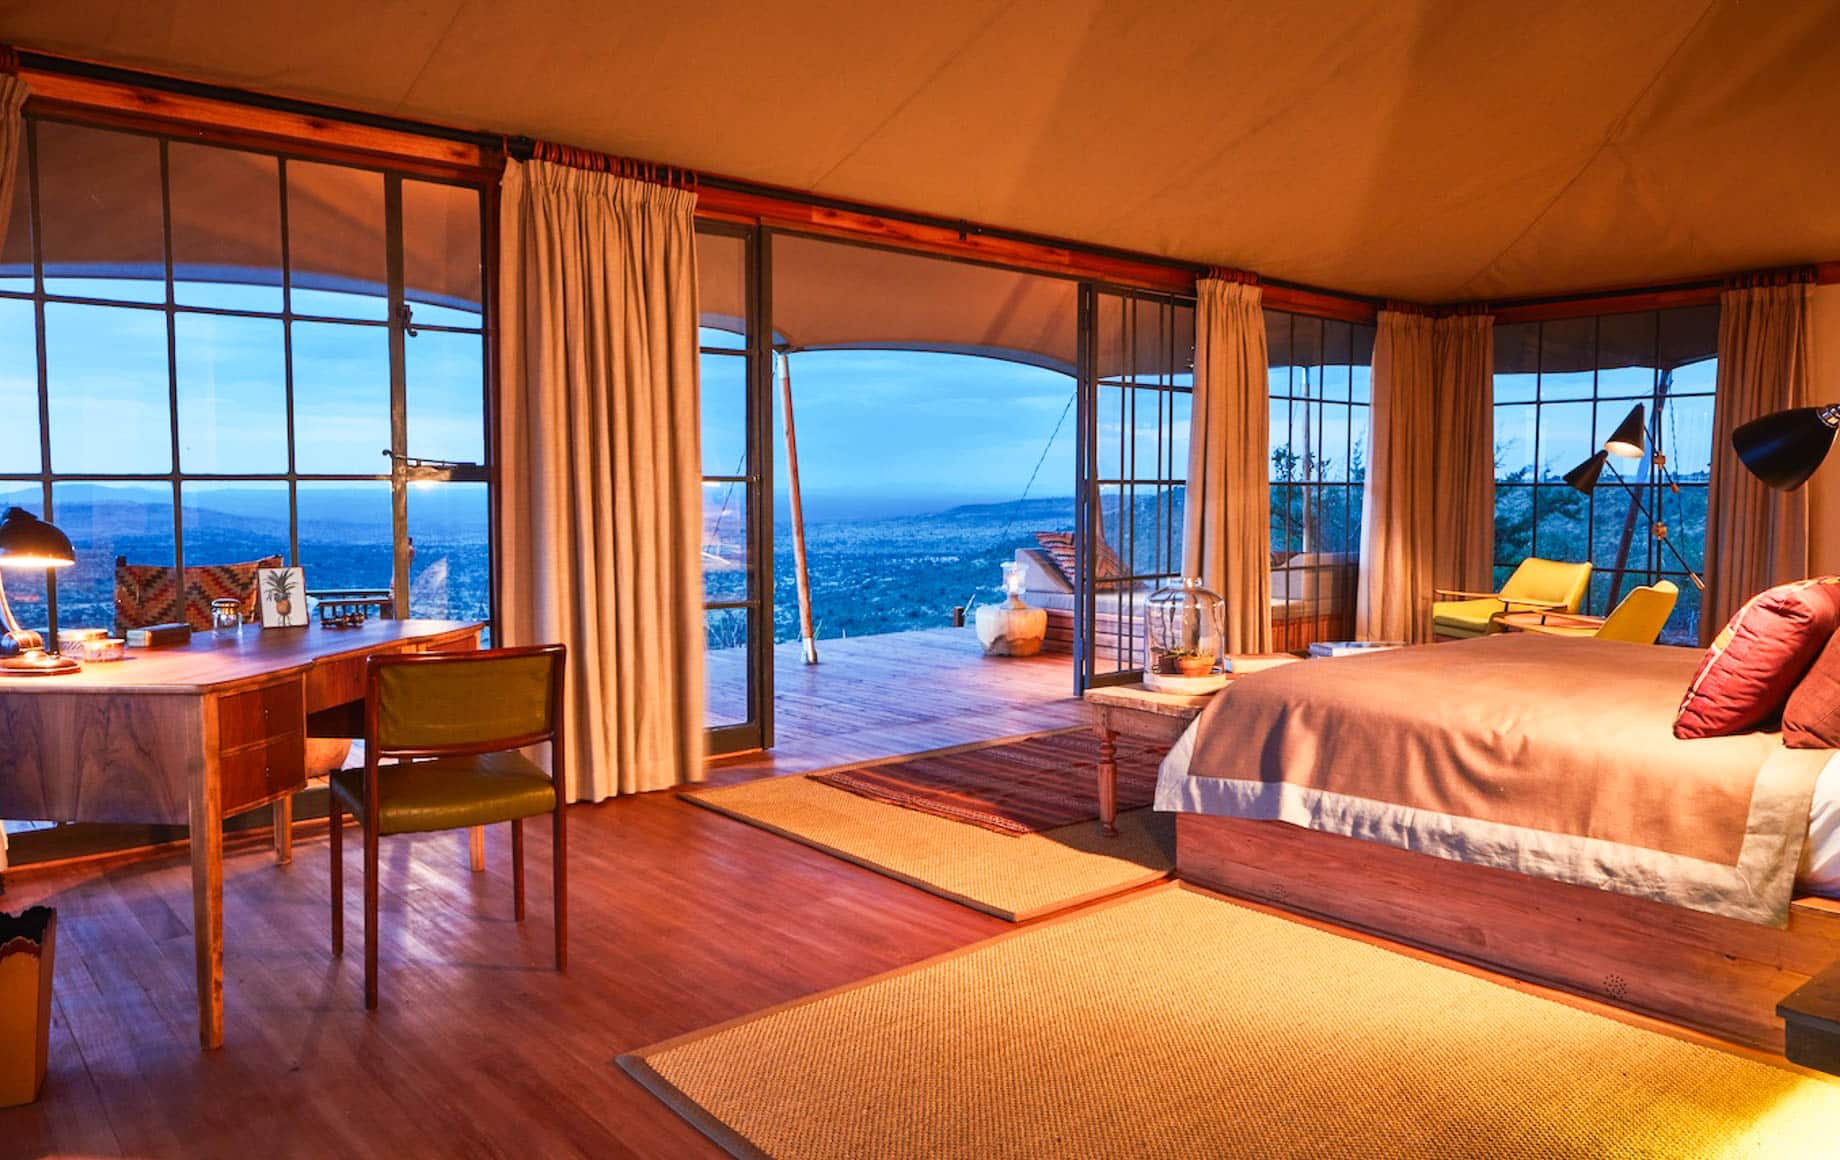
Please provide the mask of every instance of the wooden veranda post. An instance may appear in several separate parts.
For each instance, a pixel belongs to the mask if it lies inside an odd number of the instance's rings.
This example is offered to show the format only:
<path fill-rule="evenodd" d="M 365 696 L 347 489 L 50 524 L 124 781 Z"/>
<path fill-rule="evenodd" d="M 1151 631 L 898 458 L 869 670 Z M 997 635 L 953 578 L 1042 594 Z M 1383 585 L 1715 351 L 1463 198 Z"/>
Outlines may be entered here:
<path fill-rule="evenodd" d="M 788 356 L 784 352 L 775 354 L 775 370 L 780 386 L 788 467 L 789 504 L 792 527 L 795 571 L 804 662 L 808 664 L 818 664 L 814 631 L 802 505 L 790 369 Z"/>

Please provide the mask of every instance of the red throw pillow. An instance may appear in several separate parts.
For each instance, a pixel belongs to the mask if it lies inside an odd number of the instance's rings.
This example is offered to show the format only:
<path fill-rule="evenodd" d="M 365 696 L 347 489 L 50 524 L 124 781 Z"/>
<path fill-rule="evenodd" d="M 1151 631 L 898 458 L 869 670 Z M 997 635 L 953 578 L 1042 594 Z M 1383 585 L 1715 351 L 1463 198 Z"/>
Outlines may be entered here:
<path fill-rule="evenodd" d="M 1792 692 L 1783 711 L 1782 732 L 1784 744 L 1790 748 L 1803 749 L 1840 748 L 1840 633 L 1836 633 L 1825 645 L 1809 670 Z"/>
<path fill-rule="evenodd" d="M 1706 652 L 1680 706 L 1673 731 L 1678 738 L 1687 739 L 1728 735 L 1754 727 L 1780 714 L 1793 691 L 1840 624 L 1840 577 L 1821 577 L 1778 586 L 1751 598 L 1729 621 Z"/>

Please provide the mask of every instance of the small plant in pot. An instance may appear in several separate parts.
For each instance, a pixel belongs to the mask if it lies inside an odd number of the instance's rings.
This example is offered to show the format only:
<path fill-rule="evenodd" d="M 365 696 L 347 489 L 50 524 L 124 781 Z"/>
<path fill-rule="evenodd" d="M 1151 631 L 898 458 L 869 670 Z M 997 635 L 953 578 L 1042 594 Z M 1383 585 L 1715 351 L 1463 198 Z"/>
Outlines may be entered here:
<path fill-rule="evenodd" d="M 1191 647 L 1158 649 L 1154 658 L 1154 671 L 1160 675 L 1177 676 L 1203 676 L 1212 670 L 1214 657 Z"/>

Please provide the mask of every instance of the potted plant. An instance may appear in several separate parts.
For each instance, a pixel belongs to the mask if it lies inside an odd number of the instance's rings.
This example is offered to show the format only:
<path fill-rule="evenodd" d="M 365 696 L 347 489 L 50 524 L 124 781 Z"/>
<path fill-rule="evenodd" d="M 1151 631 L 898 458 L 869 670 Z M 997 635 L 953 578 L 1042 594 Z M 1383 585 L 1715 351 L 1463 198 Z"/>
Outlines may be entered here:
<path fill-rule="evenodd" d="M 1185 650 L 1185 654 L 1177 658 L 1176 664 L 1179 675 L 1190 678 L 1207 676 L 1212 672 L 1216 658 L 1210 653 L 1204 653 L 1197 650 Z"/>

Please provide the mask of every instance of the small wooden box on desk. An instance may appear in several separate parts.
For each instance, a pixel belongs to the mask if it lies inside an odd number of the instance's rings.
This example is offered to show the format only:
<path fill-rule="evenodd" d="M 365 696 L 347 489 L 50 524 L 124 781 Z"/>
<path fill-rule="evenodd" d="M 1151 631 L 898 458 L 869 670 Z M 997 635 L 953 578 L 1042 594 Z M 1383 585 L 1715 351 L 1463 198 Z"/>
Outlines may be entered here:
<path fill-rule="evenodd" d="M 214 1048 L 222 1042 L 222 855 L 224 818 L 272 802 L 282 802 L 305 786 L 305 744 L 310 736 L 359 737 L 365 668 L 374 654 L 476 649 L 480 624 L 429 620 L 376 621 L 342 631 L 317 627 L 261 630 L 249 627 L 229 639 L 201 633 L 183 648 L 131 650 L 121 662 L 91 664 L 71 675 L 0 678 L 0 817 L 46 821 L 185 825 L 189 826 L 201 1043 Z"/>

